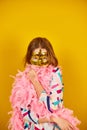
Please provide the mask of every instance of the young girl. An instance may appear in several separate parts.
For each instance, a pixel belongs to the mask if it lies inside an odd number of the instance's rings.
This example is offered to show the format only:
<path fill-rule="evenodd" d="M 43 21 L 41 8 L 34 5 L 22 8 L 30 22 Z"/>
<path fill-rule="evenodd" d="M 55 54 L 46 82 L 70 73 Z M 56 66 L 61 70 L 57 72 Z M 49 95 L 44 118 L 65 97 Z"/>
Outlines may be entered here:
<path fill-rule="evenodd" d="M 63 104 L 63 88 L 64 88 L 62 80 L 62 73 L 60 68 L 58 64 L 58 61 L 53 50 L 51 43 L 45 38 L 37 37 L 31 41 L 28 47 L 27 52 L 25 58 L 25 69 L 22 73 L 20 70 L 14 78 L 14 80 L 12 92 L 10 99 L 10 101 L 12 105 L 12 116 L 10 120 L 10 122 L 9 129 L 14 130 L 78 130 L 77 126 L 80 122 L 78 119 L 73 116 L 73 111 L 64 107 Z"/>

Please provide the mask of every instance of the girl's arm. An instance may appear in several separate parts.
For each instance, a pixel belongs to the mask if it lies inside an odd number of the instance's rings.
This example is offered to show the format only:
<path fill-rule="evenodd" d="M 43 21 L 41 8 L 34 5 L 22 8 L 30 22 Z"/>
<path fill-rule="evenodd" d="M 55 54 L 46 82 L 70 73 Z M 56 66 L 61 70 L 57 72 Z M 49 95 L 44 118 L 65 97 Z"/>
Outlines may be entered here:
<path fill-rule="evenodd" d="M 63 102 L 63 85 L 61 72 L 59 68 L 56 68 L 53 73 L 52 81 L 50 86 L 52 89 L 50 90 L 52 90 L 50 95 L 47 95 L 45 91 L 42 90 L 44 90 L 42 86 L 39 81 L 38 82 L 37 76 L 35 72 L 36 71 L 31 70 L 28 74 L 29 74 L 29 78 L 33 84 L 35 89 L 38 96 L 38 98 L 39 96 L 41 101 L 41 99 L 43 100 L 44 98 L 44 101 L 43 101 L 46 105 L 49 111 L 50 109 L 51 113 L 53 110 L 57 110 L 59 108 L 57 107 L 62 108 Z M 50 119 L 50 120 L 47 118 L 40 118 L 38 119 L 38 123 L 45 123 L 49 122 L 47 123 L 51 122 L 49 123 L 53 122 L 59 126 L 62 130 L 64 129 L 67 130 L 65 129 L 73 130 L 73 126 L 66 120 L 60 117 L 54 118 L 56 117 L 51 116 Z"/>
<path fill-rule="evenodd" d="M 53 75 L 52 80 L 50 84 L 50 86 L 51 90 L 49 95 L 45 92 L 42 86 L 38 80 L 37 77 L 37 75 L 33 69 L 29 71 L 28 75 L 29 77 L 29 78 L 33 84 L 36 91 L 38 97 L 41 101 L 45 103 L 46 106 L 50 112 L 57 110 L 58 108 L 62 108 L 63 104 L 63 89 L 64 85 L 63 87 L 62 76 L 61 71 L 57 66 L 55 69 L 54 67 L 53 73 L 52 71 Z"/>
<path fill-rule="evenodd" d="M 39 118 L 35 115 L 36 114 L 26 109 L 23 108 L 21 109 L 23 118 L 24 126 L 25 129 L 29 128 L 29 124 L 32 123 L 37 124 L 50 123 L 55 123 L 55 125 L 56 125 L 62 130 L 69 130 L 67 129 L 71 130 L 74 130 L 74 128 L 67 120 L 63 119 L 60 117 L 54 117 L 52 114 L 52 117 L 51 115 L 49 119 L 45 117 L 46 118 Z"/>
<path fill-rule="evenodd" d="M 28 74 L 29 78 L 33 84 L 38 97 L 39 98 L 42 92 L 43 91 L 44 91 L 43 87 L 42 86 L 38 80 L 37 77 L 37 75 L 33 69 L 31 69 Z"/>
<path fill-rule="evenodd" d="M 44 99 L 45 104 L 51 112 L 51 110 L 54 110 L 58 109 L 59 106 L 61 108 L 63 105 L 63 89 L 64 85 L 63 87 L 62 77 L 61 70 L 57 67 L 55 67 L 52 73 L 53 73 L 52 81 L 51 82 L 50 86 L 51 90 L 50 95 L 47 95 L 47 94 L 44 90 L 42 85 L 40 83 L 37 78 L 37 75 L 33 69 L 30 70 L 28 74 L 29 78 L 33 84 L 37 94 L 38 98 L 40 97 L 41 100 L 41 98 Z"/>
<path fill-rule="evenodd" d="M 62 130 L 74 130 L 74 127 L 71 125 L 73 124 L 71 124 L 66 120 L 60 117 L 57 117 L 51 116 L 50 119 L 46 118 L 42 118 L 38 120 L 38 123 L 54 123 Z"/>

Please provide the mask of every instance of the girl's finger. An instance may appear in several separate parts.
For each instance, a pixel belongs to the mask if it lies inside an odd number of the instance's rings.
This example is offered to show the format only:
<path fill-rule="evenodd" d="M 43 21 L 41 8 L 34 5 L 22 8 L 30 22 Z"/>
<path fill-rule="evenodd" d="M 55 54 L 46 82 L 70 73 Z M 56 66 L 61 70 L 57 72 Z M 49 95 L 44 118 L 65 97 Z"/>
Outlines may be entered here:
<path fill-rule="evenodd" d="M 74 128 L 70 123 L 69 126 L 69 130 L 74 130 Z"/>

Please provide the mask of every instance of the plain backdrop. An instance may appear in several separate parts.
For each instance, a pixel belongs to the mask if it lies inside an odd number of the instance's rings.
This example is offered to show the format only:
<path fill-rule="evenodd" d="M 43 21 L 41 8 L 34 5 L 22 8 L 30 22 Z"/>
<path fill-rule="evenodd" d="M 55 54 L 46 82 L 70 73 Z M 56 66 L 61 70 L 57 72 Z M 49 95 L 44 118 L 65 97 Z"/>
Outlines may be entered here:
<path fill-rule="evenodd" d="M 9 101 L 9 98 L 11 93 L 13 80 L 10 76 L 10 75 L 14 75 L 16 74 L 18 69 L 22 70 L 24 69 L 23 64 L 23 59 L 25 55 L 29 42 L 34 38 L 39 36 L 44 37 L 46 37 L 52 44 L 60 65 L 62 67 L 64 86 L 64 101 L 65 107 L 72 109 L 74 111 L 74 115 L 78 117 L 81 121 L 80 130 L 87 130 L 87 100 L 86 102 L 87 96 L 87 4 L 86 0 L 68 0 L 70 1 L 64 0 L 42 0 L 44 1 L 38 0 L 4 0 L 0 0 L 0 130 L 7 130 L 9 117 L 8 112 L 11 111 L 11 105 Z"/>

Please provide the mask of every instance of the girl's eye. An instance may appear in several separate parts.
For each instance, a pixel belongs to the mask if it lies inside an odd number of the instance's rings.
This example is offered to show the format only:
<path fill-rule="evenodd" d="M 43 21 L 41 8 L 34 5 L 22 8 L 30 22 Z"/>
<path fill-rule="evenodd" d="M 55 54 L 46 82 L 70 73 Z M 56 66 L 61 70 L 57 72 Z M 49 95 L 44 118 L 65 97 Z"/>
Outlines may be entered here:
<path fill-rule="evenodd" d="M 39 58 L 39 56 L 35 56 L 32 58 L 37 59 Z"/>
<path fill-rule="evenodd" d="M 47 59 L 47 56 L 41 56 L 42 59 Z"/>
<path fill-rule="evenodd" d="M 35 58 L 39 58 L 39 56 L 35 56 Z"/>

